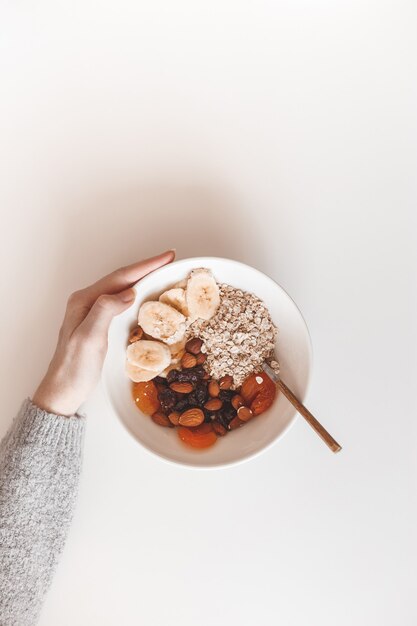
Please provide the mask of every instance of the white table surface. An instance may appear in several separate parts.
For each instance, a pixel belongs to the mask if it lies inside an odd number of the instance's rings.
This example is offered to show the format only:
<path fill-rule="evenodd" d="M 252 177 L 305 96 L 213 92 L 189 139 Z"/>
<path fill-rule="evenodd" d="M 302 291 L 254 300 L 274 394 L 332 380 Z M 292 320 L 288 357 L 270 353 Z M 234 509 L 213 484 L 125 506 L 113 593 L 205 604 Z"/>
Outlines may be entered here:
<path fill-rule="evenodd" d="M 1 94 L 0 101 L 1 227 L 1 435 L 25 396 L 32 393 L 49 360 L 68 294 L 113 268 L 175 245 L 179 257 L 206 254 L 236 258 L 267 272 L 292 295 L 305 315 L 313 339 L 314 371 L 307 403 L 345 448 L 334 457 L 301 419 L 282 441 L 258 459 L 226 471 L 199 472 L 168 466 L 148 455 L 125 432 L 98 389 L 86 406 L 89 415 L 83 472 L 74 523 L 40 621 L 40 626 L 161 626 L 268 625 L 297 626 L 413 626 L 417 623 L 416 588 L 416 330 L 416 246 L 417 46 L 415 34 L 417 7 L 412 0 L 360 1 L 162 0 L 5 1 L 0 8 Z"/>

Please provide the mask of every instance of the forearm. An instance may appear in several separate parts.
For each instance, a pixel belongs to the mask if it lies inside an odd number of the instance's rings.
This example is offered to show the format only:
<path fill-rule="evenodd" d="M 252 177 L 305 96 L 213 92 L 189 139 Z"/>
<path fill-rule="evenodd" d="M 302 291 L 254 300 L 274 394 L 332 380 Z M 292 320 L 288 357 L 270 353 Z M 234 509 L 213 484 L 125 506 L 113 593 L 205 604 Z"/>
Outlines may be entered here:
<path fill-rule="evenodd" d="M 0 446 L 0 626 L 23 626 L 35 624 L 44 595 L 49 586 L 56 563 L 63 547 L 74 506 L 81 465 L 81 455 L 85 418 L 57 416 L 41 410 L 27 400 Z"/>

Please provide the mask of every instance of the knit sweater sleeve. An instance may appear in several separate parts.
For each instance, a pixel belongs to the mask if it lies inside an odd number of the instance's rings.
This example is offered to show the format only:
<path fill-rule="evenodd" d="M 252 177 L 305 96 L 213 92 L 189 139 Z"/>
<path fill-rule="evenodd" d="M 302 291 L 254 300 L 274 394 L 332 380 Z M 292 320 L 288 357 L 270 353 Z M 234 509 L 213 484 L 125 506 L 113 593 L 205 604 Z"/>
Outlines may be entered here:
<path fill-rule="evenodd" d="M 65 417 L 48 413 L 35 406 L 30 400 L 26 400 L 7 434 L 0 445 L 0 626 L 32 626 L 36 624 L 44 596 L 49 586 L 57 560 L 63 548 L 74 506 L 80 471 L 83 434 L 85 425 L 85 418 L 81 416 Z"/>

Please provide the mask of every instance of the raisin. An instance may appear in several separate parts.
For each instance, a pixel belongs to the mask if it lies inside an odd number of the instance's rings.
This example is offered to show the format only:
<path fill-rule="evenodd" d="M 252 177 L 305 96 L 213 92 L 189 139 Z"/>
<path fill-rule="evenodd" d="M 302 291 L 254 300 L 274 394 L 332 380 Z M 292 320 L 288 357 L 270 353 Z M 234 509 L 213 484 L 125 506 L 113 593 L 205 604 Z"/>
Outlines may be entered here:
<path fill-rule="evenodd" d="M 207 385 L 203 381 L 199 381 L 196 385 L 195 392 L 196 400 L 199 406 L 204 404 L 206 401 L 208 397 Z"/>
<path fill-rule="evenodd" d="M 217 414 L 216 420 L 227 430 L 228 428 L 229 422 L 224 415 L 221 412 Z"/>
<path fill-rule="evenodd" d="M 161 376 L 157 376 L 152 380 L 157 384 L 162 385 L 166 387 L 168 384 L 168 383 L 167 379 Z"/>
<path fill-rule="evenodd" d="M 181 372 L 180 371 L 175 369 L 171 369 L 168 373 L 166 379 L 168 384 L 169 384 L 178 380 L 178 376 Z"/>
<path fill-rule="evenodd" d="M 177 402 L 177 395 L 171 388 L 166 388 L 159 392 L 158 397 L 161 404 L 162 410 L 167 411 L 173 409 Z"/>
<path fill-rule="evenodd" d="M 175 404 L 174 409 L 177 412 L 181 413 L 187 409 L 189 408 L 189 406 L 187 398 L 182 398 L 184 399 L 181 399 Z"/>
<path fill-rule="evenodd" d="M 195 391 L 193 391 L 187 395 L 187 402 L 189 407 L 197 407 L 198 405 L 198 403 Z"/>
<path fill-rule="evenodd" d="M 231 401 L 232 398 L 235 394 L 235 392 L 231 390 L 226 390 L 222 389 L 224 390 L 220 390 L 218 397 L 223 401 Z"/>

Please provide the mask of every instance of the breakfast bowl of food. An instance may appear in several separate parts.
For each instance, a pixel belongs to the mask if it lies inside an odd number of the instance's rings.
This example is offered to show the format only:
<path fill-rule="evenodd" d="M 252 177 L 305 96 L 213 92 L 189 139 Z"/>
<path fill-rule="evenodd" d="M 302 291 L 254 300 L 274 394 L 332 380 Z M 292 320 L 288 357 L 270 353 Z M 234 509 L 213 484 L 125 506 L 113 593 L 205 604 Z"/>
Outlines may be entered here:
<path fill-rule="evenodd" d="M 301 401 L 306 395 L 312 364 L 311 342 L 306 324 L 297 306 L 285 291 L 267 275 L 254 268 L 234 260 L 212 257 L 198 257 L 177 261 L 153 272 L 136 284 L 136 300 L 129 309 L 113 320 L 109 334 L 109 346 L 103 373 L 104 384 L 111 405 L 128 431 L 144 448 L 167 461 L 197 468 L 217 468 L 235 464 L 256 456 L 282 438 L 296 418 L 296 410 L 279 389 L 275 381 L 281 376 Z"/>

